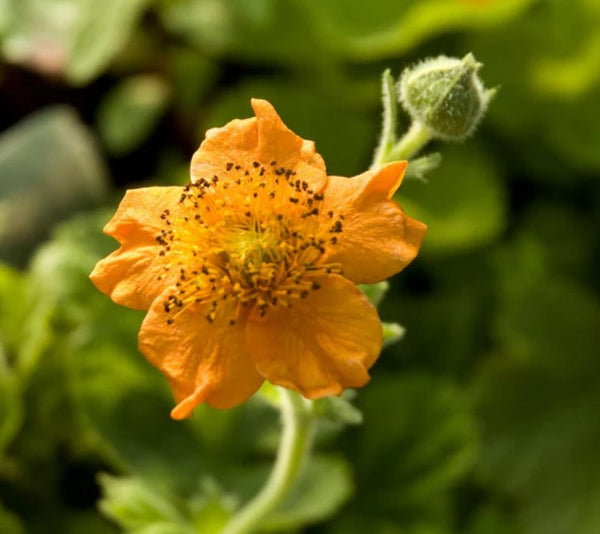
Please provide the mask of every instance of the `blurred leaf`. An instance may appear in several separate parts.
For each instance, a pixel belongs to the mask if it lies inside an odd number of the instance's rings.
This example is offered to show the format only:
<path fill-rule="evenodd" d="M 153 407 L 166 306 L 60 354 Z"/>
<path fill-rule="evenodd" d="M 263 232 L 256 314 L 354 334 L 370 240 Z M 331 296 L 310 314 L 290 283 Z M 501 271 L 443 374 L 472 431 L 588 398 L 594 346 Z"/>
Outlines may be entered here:
<path fill-rule="evenodd" d="M 377 307 L 383 299 L 389 288 L 389 283 L 386 281 L 382 281 L 374 284 L 363 284 L 359 285 L 359 287 L 363 293 L 367 296 L 373 305 L 373 306 Z"/>
<path fill-rule="evenodd" d="M 406 172 L 405 179 L 415 179 L 428 182 L 427 175 L 439 167 L 442 161 L 442 157 L 440 153 L 431 153 L 413 160 L 411 160 Z"/>
<path fill-rule="evenodd" d="M 340 458 L 322 456 L 311 459 L 304 473 L 284 503 L 273 513 L 266 518 L 260 531 L 271 532 L 293 529 L 327 519 L 336 513 L 351 495 L 352 491 L 352 482 L 348 464 Z"/>
<path fill-rule="evenodd" d="M 304 2 L 304 6 L 312 12 L 312 19 L 318 26 L 322 41 L 332 43 L 338 53 L 355 60 L 370 61 L 398 55 L 411 49 L 425 40 L 450 31 L 485 28 L 505 23 L 518 15 L 531 4 L 534 0 L 510 0 L 483 2 L 463 0 L 410 0 L 404 1 L 384 0 L 371 4 L 367 10 L 362 0 L 330 0 L 326 2 Z"/>
<path fill-rule="evenodd" d="M 105 0 L 101 4 L 90 0 L 64 0 L 60 2 L 48 2 L 44 0 L 5 0 L 7 12 L 2 43 L 2 52 L 10 61 L 26 65 L 44 73 L 64 75 L 73 84 L 85 84 L 105 70 L 108 64 L 124 45 L 131 31 L 149 0 Z"/>
<path fill-rule="evenodd" d="M 2 504 L 0 501 L 0 531 L 4 534 L 25 534 L 25 530 L 22 524 L 16 515 L 10 512 L 2 506 Z"/>
<path fill-rule="evenodd" d="M 322 49 L 313 31 L 314 22 L 305 8 L 304 3 L 293 0 L 286 2 L 280 2 L 276 0 L 180 0 L 176 2 L 166 0 L 162 4 L 161 15 L 166 27 L 181 36 L 204 52 L 249 60 L 267 60 L 282 64 L 292 62 L 306 62 L 319 63 L 327 51 Z"/>
<path fill-rule="evenodd" d="M 200 103 L 205 96 L 211 84 L 215 82 L 217 68 L 216 64 L 192 49 L 181 47 L 171 49 L 169 64 L 173 87 L 173 100 L 180 110 L 182 120 L 189 120 L 187 115 L 191 114 L 193 118 L 197 118 Z"/>
<path fill-rule="evenodd" d="M 202 479 L 201 484 L 200 491 L 189 499 L 187 503 L 192 515 L 194 527 L 194 532 L 211 533 L 220 533 L 230 517 L 235 504 L 234 499 L 230 496 L 224 495 L 222 490 L 212 479 Z"/>
<path fill-rule="evenodd" d="M 167 497 L 138 479 L 134 478 L 119 478 L 104 474 L 98 477 L 103 490 L 103 496 L 98 505 L 102 512 L 121 526 L 125 532 L 165 534 L 191 534 L 195 532 L 187 517 Z"/>
<path fill-rule="evenodd" d="M 7 265 L 0 263 L 0 349 L 5 352 L 4 358 L 11 362 L 14 358 L 14 354 L 22 340 L 22 326 L 27 314 L 28 309 L 27 292 L 27 280 L 24 274 L 14 269 Z"/>
<path fill-rule="evenodd" d="M 100 4 L 91 0 L 77 2 L 81 7 L 79 24 L 73 34 L 67 73 L 68 78 L 74 83 L 81 84 L 88 82 L 104 70 L 113 57 L 118 53 L 125 43 L 138 19 L 150 0 L 105 0 Z"/>
<path fill-rule="evenodd" d="M 166 82 L 159 77 L 147 75 L 141 75 L 125 79 L 109 92 L 100 106 L 97 119 L 99 135 L 111 153 L 119 155 L 129 152 L 142 144 L 157 124 L 165 110 L 168 102 L 169 92 Z"/>
<path fill-rule="evenodd" d="M 357 467 L 357 494 L 340 519 L 338 532 L 345 532 L 344 528 L 354 525 L 348 532 L 361 532 L 373 525 L 379 525 L 374 532 L 419 532 L 419 525 L 431 524 L 430 532 L 445 532 L 444 524 L 448 522 L 445 503 L 449 497 L 449 491 L 474 463 L 478 445 L 478 434 L 475 422 L 460 391 L 442 379 L 414 373 L 401 376 L 386 375 L 378 377 L 360 396 L 360 406 L 364 414 L 364 421 L 357 436 L 354 463 Z M 385 528 L 385 517 L 396 529 Z M 376 492 L 372 487 L 376 480 Z"/>
<path fill-rule="evenodd" d="M 596 460 L 600 437 L 600 397 L 595 378 L 600 370 L 597 349 L 600 345 L 600 301 L 582 287 L 548 271 L 531 241 L 521 240 L 514 243 L 499 260 L 502 299 L 497 313 L 496 326 L 500 345 L 497 356 L 485 366 L 476 384 L 479 412 L 486 425 L 478 473 L 483 482 L 520 501 L 515 513 L 515 532 L 531 534 L 557 534 L 565 532 L 592 534 L 600 530 L 600 512 L 597 503 L 600 498 L 600 468 Z"/>
<path fill-rule="evenodd" d="M 333 422 L 338 422 L 350 425 L 360 425 L 363 420 L 362 412 L 354 406 L 351 402 L 355 395 L 354 390 L 346 390 L 341 397 L 337 397 L 331 396 L 318 399 L 313 402 L 313 407 L 314 413 L 320 417 Z"/>
<path fill-rule="evenodd" d="M 275 532 L 283 530 L 297 529 L 303 526 L 321 521 L 335 514 L 352 493 L 352 483 L 348 464 L 340 458 L 331 456 L 321 456 L 312 454 L 300 477 L 285 500 L 276 511 L 267 516 L 261 525 L 261 532 Z M 245 502 L 257 493 L 269 475 L 272 467 L 268 465 L 245 465 L 231 471 L 224 479 L 230 492 Z"/>
<path fill-rule="evenodd" d="M 533 0 L 509 0 L 482 3 L 463 0 L 414 0 L 401 2 L 385 0 L 374 3 L 367 10 L 361 0 L 330 0 L 326 2 L 308 2 L 296 0 L 281 2 L 274 0 L 183 0 L 178 2 L 163 2 L 162 16 L 166 26 L 198 46 L 213 53 L 247 59 L 289 63 L 300 62 L 315 64 L 335 55 L 352 60 L 372 60 L 396 55 L 412 48 L 426 39 L 453 30 L 471 28 L 483 28 L 510 20 L 531 4 Z M 271 46 L 275 41 L 279 46 Z"/>
<path fill-rule="evenodd" d="M 47 236 L 48 231 L 55 222 L 70 214 L 96 204 L 105 196 L 105 170 L 96 146 L 87 129 L 79 120 L 71 109 L 66 107 L 54 107 L 37 112 L 1 135 L 0 143 L 0 257 L 21 264 L 34 246 Z"/>
<path fill-rule="evenodd" d="M 519 164 L 532 171 L 531 178 L 546 183 L 550 180 L 571 183 L 577 176 L 573 169 L 600 169 L 600 153 L 596 148 L 600 143 L 600 132 L 594 119 L 600 111 L 600 80 L 598 76 L 600 15 L 596 2 L 581 0 L 566 3 L 561 0 L 547 0 L 511 24 L 469 37 L 465 46 L 477 50 L 477 56 L 486 66 L 486 78 L 492 83 L 501 83 L 501 90 L 489 112 L 489 119 L 510 138 L 512 147 L 522 147 L 510 154 Z M 520 158 L 519 152 L 526 146 L 527 158 Z"/>
<path fill-rule="evenodd" d="M 472 142 L 467 145 L 456 145 L 444 147 L 444 165 L 430 173 L 428 183 L 406 182 L 395 196 L 410 216 L 427 223 L 428 229 L 422 249 L 422 254 L 447 254 L 451 252 L 461 251 L 487 243 L 497 237 L 505 225 L 505 193 L 497 166 L 479 149 Z"/>
<path fill-rule="evenodd" d="M 383 332 L 383 338 L 382 349 L 395 343 L 403 338 L 407 330 L 397 323 L 382 322 Z"/>
<path fill-rule="evenodd" d="M 116 534 L 116 529 L 95 510 L 90 510 L 76 511 L 69 510 L 65 519 L 65 524 L 61 530 L 61 534 L 80 534 L 84 532 L 87 534 Z"/>
<path fill-rule="evenodd" d="M 0 458 L 4 450 L 18 431 L 23 418 L 23 409 L 20 388 L 15 374 L 9 367 L 2 347 L 0 344 Z M 2 341 L 0 336 L 0 342 Z"/>

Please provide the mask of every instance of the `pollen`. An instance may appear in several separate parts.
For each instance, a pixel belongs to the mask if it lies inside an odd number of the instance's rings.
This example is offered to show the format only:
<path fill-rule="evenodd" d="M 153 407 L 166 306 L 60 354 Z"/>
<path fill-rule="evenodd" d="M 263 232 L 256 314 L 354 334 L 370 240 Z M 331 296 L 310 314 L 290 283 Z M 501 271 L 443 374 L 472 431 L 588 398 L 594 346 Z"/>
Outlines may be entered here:
<path fill-rule="evenodd" d="M 221 305 L 228 310 L 228 324 L 235 325 L 243 307 L 253 307 L 261 316 L 278 307 L 291 308 L 297 299 L 303 299 L 321 287 L 318 280 L 325 275 L 341 273 L 340 264 L 323 262 L 327 248 L 337 245 L 337 235 L 343 231 L 343 215 L 328 211 L 329 226 L 320 224 L 318 218 L 325 195 L 314 190 L 307 181 L 296 178 L 296 172 L 273 161 L 265 164 L 255 161 L 247 168 L 231 160 L 224 165 L 221 174 L 200 178 L 183 188 L 177 209 L 166 209 L 160 216 L 162 227 L 156 240 L 166 261 L 163 270 L 177 274 L 175 286 L 163 303 L 167 323 L 172 324 L 182 312 L 191 306 L 201 304 L 208 322 L 214 321 Z"/>

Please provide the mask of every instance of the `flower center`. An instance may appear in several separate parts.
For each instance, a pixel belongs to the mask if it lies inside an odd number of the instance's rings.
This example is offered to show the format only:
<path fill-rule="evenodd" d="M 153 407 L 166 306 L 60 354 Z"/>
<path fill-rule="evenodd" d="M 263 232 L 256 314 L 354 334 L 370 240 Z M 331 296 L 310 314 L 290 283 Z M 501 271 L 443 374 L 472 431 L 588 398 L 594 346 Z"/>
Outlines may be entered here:
<path fill-rule="evenodd" d="M 161 217 L 165 224 L 157 239 L 165 262 L 163 275 L 175 281 L 173 290 L 163 304 L 170 325 L 181 311 L 194 304 L 202 305 L 207 320 L 212 323 L 221 307 L 227 311 L 230 324 L 234 324 L 244 308 L 253 308 L 263 315 L 270 309 L 279 306 L 291 307 L 295 299 L 306 298 L 310 292 L 321 288 L 318 279 L 328 274 L 341 272 L 338 264 L 327 264 L 322 260 L 328 246 L 334 246 L 343 227 L 343 216 L 334 216 L 333 212 L 326 213 L 328 224 L 319 223 L 320 208 L 325 196 L 312 190 L 307 182 L 295 179 L 293 171 L 275 165 L 264 166 L 255 162 L 250 170 L 227 163 L 225 179 L 214 176 L 209 180 L 204 178 L 185 187 L 178 206 L 163 213 Z"/>

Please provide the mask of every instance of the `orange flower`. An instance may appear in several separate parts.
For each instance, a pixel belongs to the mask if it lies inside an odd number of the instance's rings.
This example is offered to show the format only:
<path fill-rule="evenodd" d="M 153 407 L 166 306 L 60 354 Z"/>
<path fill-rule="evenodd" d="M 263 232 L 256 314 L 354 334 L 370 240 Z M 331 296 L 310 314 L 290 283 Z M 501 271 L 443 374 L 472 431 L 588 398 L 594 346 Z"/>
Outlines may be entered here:
<path fill-rule="evenodd" d="M 177 404 L 170 415 L 177 419 L 189 416 L 195 406 L 203 402 L 219 408 L 234 407 L 249 398 L 265 380 L 298 391 L 308 399 L 341 393 L 345 387 L 362 387 L 369 379 L 368 370 L 380 354 L 382 331 L 377 312 L 355 284 L 378 282 L 401 270 L 415 257 L 427 227 L 409 217 L 390 199 L 402 180 L 406 162 L 395 162 L 350 179 L 326 175 L 324 163 L 312 144 L 289 131 L 268 101 L 252 100 L 255 118 L 233 121 L 222 128 L 210 130 L 191 162 L 192 183 L 183 187 L 153 187 L 129 190 L 104 231 L 118 240 L 122 247 L 97 264 L 90 279 L 117 303 L 134 308 L 148 310 L 139 335 L 139 350 L 169 379 Z"/>

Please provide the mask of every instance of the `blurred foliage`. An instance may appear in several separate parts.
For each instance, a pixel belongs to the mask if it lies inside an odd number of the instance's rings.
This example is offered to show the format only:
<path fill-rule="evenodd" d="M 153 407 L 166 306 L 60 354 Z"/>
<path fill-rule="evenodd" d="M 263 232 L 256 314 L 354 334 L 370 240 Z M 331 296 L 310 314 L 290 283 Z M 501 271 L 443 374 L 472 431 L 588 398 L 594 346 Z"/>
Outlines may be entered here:
<path fill-rule="evenodd" d="M 476 137 L 458 145 L 434 144 L 442 163 L 423 180 L 407 179 L 396 196 L 408 213 L 430 226 L 420 258 L 389 284 L 363 288 L 381 311 L 388 345 L 373 371 L 373 381 L 357 395 L 318 401 L 317 453 L 285 503 L 265 522 L 264 531 L 394 534 L 595 534 L 600 531 L 600 396 L 597 382 L 600 370 L 600 180 L 600 4 L 593 0 L 377 0 L 258 0 L 0 0 L 0 123 L 0 297 L 0 533 L 176 534 L 216 532 L 264 480 L 279 436 L 276 400 L 267 386 L 243 407 L 223 412 L 200 406 L 191 420 L 175 423 L 168 416 L 173 401 L 165 380 L 137 353 L 137 332 L 144 313 L 119 308 L 94 289 L 86 276 L 96 261 L 116 247 L 101 231 L 126 185 L 184 182 L 190 157 L 208 128 L 250 114 L 249 97 L 270 98 L 290 128 L 316 143 L 332 174 L 354 175 L 366 170 L 377 140 L 380 114 L 379 76 L 388 66 L 395 75 L 419 58 L 442 53 L 462 57 L 470 50 L 485 66 L 481 76 L 499 91 Z"/>

